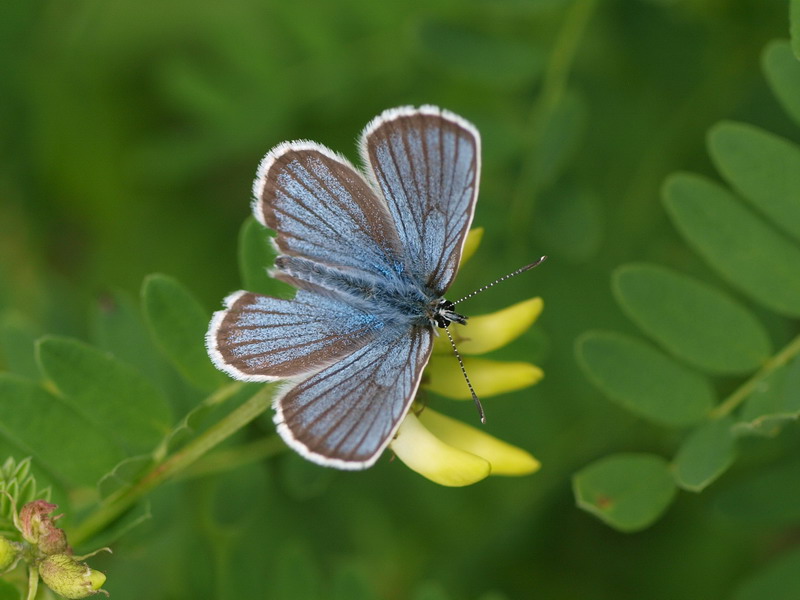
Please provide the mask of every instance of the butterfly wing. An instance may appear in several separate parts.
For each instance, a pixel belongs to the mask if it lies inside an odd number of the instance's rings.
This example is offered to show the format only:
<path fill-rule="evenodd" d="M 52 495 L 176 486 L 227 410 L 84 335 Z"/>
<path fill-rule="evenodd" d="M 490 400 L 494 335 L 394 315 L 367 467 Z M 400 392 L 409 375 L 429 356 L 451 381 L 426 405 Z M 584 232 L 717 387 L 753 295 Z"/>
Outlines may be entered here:
<path fill-rule="evenodd" d="M 290 142 L 279 145 L 268 153 L 262 161 L 253 187 L 254 197 L 253 212 L 261 223 L 277 232 L 275 241 L 280 252 L 324 264 L 361 270 L 379 276 L 396 269 L 402 262 L 404 251 L 391 216 L 385 203 L 357 170 L 345 159 L 323 146 L 310 142 Z"/>
<path fill-rule="evenodd" d="M 375 462 L 395 434 L 416 393 L 424 367 L 430 357 L 433 331 L 425 328 L 415 328 L 395 335 L 384 335 L 284 391 L 275 401 L 275 421 L 284 440 L 304 457 L 320 464 L 350 470 L 367 468 Z"/>
<path fill-rule="evenodd" d="M 237 378 L 264 381 L 288 377 L 294 380 L 275 400 L 277 428 L 289 445 L 314 462 L 346 469 L 370 467 L 393 437 L 412 402 L 432 348 L 432 329 L 375 322 L 375 316 L 342 302 L 332 278 L 319 276 L 313 262 L 337 270 L 361 271 L 377 281 L 408 271 L 431 291 L 443 292 L 453 279 L 471 220 L 478 188 L 480 143 L 476 129 L 459 117 L 432 107 L 389 110 L 369 124 L 362 137 L 362 153 L 369 168 L 370 183 L 346 160 L 322 146 L 307 141 L 280 144 L 263 158 L 254 187 L 254 213 L 262 223 L 278 232 L 274 242 L 284 255 L 298 259 L 276 261 L 276 275 L 300 288 L 294 300 L 282 300 L 240 292 L 229 298 L 227 309 L 216 314 L 208 334 L 209 351 L 218 367 Z M 387 306 L 376 311 L 385 316 Z M 299 271 L 308 275 L 296 280 Z"/>
<path fill-rule="evenodd" d="M 277 231 L 276 244 L 283 255 L 276 262 L 275 276 L 301 289 L 293 300 L 283 300 L 239 291 L 226 299 L 226 310 L 217 312 L 206 336 L 209 353 L 216 366 L 234 378 L 255 381 L 271 381 L 317 370 L 368 342 L 380 325 L 374 317 L 340 300 L 335 279 L 325 276 L 330 266 L 367 272 L 372 281 L 401 265 L 402 247 L 387 207 L 358 171 L 344 159 L 323 146 L 309 142 L 289 142 L 275 147 L 262 160 L 254 187 L 254 213 L 261 223 Z M 292 264 L 299 263 L 290 269 L 281 266 Z"/>
<path fill-rule="evenodd" d="M 238 292 L 225 299 L 226 309 L 215 314 L 207 334 L 207 348 L 216 367 L 237 379 L 251 381 L 268 381 L 301 375 L 317 370 L 343 356 L 360 348 L 375 338 L 380 325 L 374 317 L 334 298 L 300 290 L 292 301 L 246 292 Z"/>
<path fill-rule="evenodd" d="M 361 155 L 375 184 L 384 196 L 412 270 L 418 280 L 441 296 L 455 277 L 465 238 L 472 220 L 478 191 L 480 168 L 480 136 L 474 126 L 452 113 L 429 105 L 416 109 L 408 107 L 388 110 L 374 119 L 364 130 L 361 140 Z"/>

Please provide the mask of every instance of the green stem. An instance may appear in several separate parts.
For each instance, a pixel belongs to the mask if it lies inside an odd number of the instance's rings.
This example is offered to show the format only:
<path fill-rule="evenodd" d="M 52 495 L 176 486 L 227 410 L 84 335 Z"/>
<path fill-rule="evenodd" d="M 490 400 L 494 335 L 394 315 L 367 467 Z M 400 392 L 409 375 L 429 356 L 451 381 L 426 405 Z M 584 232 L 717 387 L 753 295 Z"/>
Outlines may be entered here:
<path fill-rule="evenodd" d="M 28 569 L 28 589 L 27 593 L 26 600 L 35 600 L 36 595 L 38 590 L 39 576 L 38 568 L 32 565 Z"/>
<path fill-rule="evenodd" d="M 248 400 L 198 437 L 151 469 L 132 485 L 121 489 L 107 497 L 96 510 L 85 519 L 69 536 L 71 544 L 77 546 L 102 530 L 152 490 L 166 481 L 180 473 L 212 449 L 240 430 L 266 411 L 270 405 L 272 390 L 272 386 L 265 386 Z"/>
<path fill-rule="evenodd" d="M 800 336 L 797 336 L 786 346 L 779 352 L 768 359 L 759 371 L 758 371 L 727 398 L 710 412 L 711 418 L 718 419 L 726 416 L 730 414 L 749 397 L 761 382 L 779 368 L 787 364 L 791 359 L 800 354 Z"/>
<path fill-rule="evenodd" d="M 545 71 L 540 95 L 534 109 L 534 119 L 535 113 L 549 110 L 558 103 L 565 90 L 570 70 L 576 54 L 579 42 L 594 10 L 595 0 L 576 0 L 567 15 L 557 38 Z"/>
<path fill-rule="evenodd" d="M 207 455 L 177 476 L 178 480 L 186 480 L 199 477 L 205 477 L 229 471 L 245 465 L 263 461 L 286 451 L 287 446 L 279 436 L 275 434 L 236 447 L 220 449 Z"/>
<path fill-rule="evenodd" d="M 530 158 L 524 162 L 517 183 L 513 201 L 513 209 L 511 214 L 515 215 L 515 222 L 527 227 L 529 223 L 529 208 L 532 204 L 531 197 L 537 193 L 538 183 L 535 179 L 537 171 L 537 157 L 534 151 L 537 140 L 554 109 L 560 101 L 566 88 L 570 71 L 581 39 L 595 7 L 595 0 L 576 0 L 567 14 L 556 39 L 543 76 L 541 91 L 533 105 L 529 119 L 530 134 L 527 154 Z"/>

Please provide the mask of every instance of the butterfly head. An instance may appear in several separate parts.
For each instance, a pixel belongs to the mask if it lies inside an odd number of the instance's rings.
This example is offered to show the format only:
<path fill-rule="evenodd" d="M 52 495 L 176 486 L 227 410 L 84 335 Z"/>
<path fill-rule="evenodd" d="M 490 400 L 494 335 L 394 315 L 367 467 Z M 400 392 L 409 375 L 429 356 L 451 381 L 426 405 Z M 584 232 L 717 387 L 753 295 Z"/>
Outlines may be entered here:
<path fill-rule="evenodd" d="M 433 312 L 431 320 L 433 324 L 441 328 L 445 328 L 452 323 L 466 324 L 468 317 L 460 314 L 454 310 L 456 304 L 443 298 L 437 302 L 433 308 Z"/>

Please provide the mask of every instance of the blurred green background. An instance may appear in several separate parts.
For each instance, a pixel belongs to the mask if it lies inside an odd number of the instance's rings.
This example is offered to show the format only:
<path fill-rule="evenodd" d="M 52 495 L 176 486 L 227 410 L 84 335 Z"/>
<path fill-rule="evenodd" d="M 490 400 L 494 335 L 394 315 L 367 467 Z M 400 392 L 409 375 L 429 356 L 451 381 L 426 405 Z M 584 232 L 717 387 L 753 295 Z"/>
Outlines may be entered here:
<path fill-rule="evenodd" d="M 302 464 L 290 454 L 215 476 L 167 486 L 152 495 L 151 518 L 114 544 L 115 555 L 94 560 L 108 575 L 113 598 L 372 598 L 429 600 L 729 598 L 742 582 L 797 541 L 799 521 L 770 526 L 721 514 L 717 494 L 737 472 L 703 495 L 682 494 L 665 518 L 640 534 L 620 534 L 575 507 L 569 477 L 585 464 L 612 451 L 672 449 L 677 434 L 647 425 L 608 402 L 586 382 L 573 357 L 574 340 L 582 331 L 597 327 L 634 331 L 612 300 L 609 272 L 621 263 L 648 259 L 717 282 L 671 227 L 658 199 L 663 178 L 679 168 L 716 176 L 705 151 L 705 131 L 718 120 L 734 118 L 800 140 L 763 79 L 758 60 L 767 41 L 788 37 L 788 5 L 780 0 L 442 0 L 378 2 L 368 0 L 72 1 L 6 0 L 0 13 L 0 307 L 23 316 L 40 332 L 91 338 L 89 314 L 115 289 L 137 294 L 144 276 L 155 271 L 173 275 L 196 293 L 210 314 L 239 283 L 236 234 L 249 211 L 250 185 L 260 156 L 283 139 L 313 138 L 356 160 L 355 138 L 369 119 L 388 107 L 432 102 L 475 122 L 483 137 L 482 187 L 474 224 L 486 227 L 483 245 L 452 288 L 456 297 L 545 253 L 551 257 L 544 266 L 470 302 L 469 313 L 483 313 L 535 295 L 544 297 L 545 311 L 534 329 L 497 356 L 538 363 L 547 375 L 537 387 L 484 402 L 489 432 L 533 452 L 544 464 L 539 474 L 524 478 L 493 478 L 466 489 L 442 489 L 388 459 L 365 473 L 335 473 Z M 436 407 L 474 423 L 473 406 L 433 400 Z M 266 417 L 250 435 L 270 434 L 272 425 Z M 779 339 L 785 322 L 766 319 Z"/>

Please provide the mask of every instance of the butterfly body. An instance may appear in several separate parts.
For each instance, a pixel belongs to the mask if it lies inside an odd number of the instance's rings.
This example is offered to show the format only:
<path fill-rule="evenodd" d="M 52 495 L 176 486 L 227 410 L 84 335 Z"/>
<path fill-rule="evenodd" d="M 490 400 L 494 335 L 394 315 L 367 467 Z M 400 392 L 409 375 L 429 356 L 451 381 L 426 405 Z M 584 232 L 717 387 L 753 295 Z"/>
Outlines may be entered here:
<path fill-rule="evenodd" d="M 395 326 L 402 327 L 438 327 L 443 328 L 453 322 L 464 324 L 468 318 L 455 312 L 453 303 L 438 297 L 434 291 L 429 289 L 401 269 L 386 271 L 382 276 L 325 265 L 302 259 L 280 255 L 276 260 L 276 269 L 271 275 L 297 287 L 315 291 L 319 294 L 336 297 L 371 316 L 379 329 Z"/>
<path fill-rule="evenodd" d="M 413 400 L 431 352 L 435 328 L 466 321 L 443 296 L 455 275 L 477 196 L 480 161 L 480 137 L 473 126 L 456 115 L 434 107 L 392 109 L 375 118 L 363 131 L 360 146 L 365 173 L 322 145 L 304 141 L 279 144 L 263 158 L 254 187 L 253 213 L 264 225 L 278 232 L 274 242 L 279 252 L 272 275 L 298 289 L 295 299 L 287 300 L 240 291 L 226 298 L 226 309 L 215 313 L 206 339 L 210 355 L 217 367 L 238 379 L 254 381 L 286 380 L 274 401 L 278 430 L 289 445 L 306 457 L 323 465 L 356 470 L 372 465 L 391 440 Z"/>

